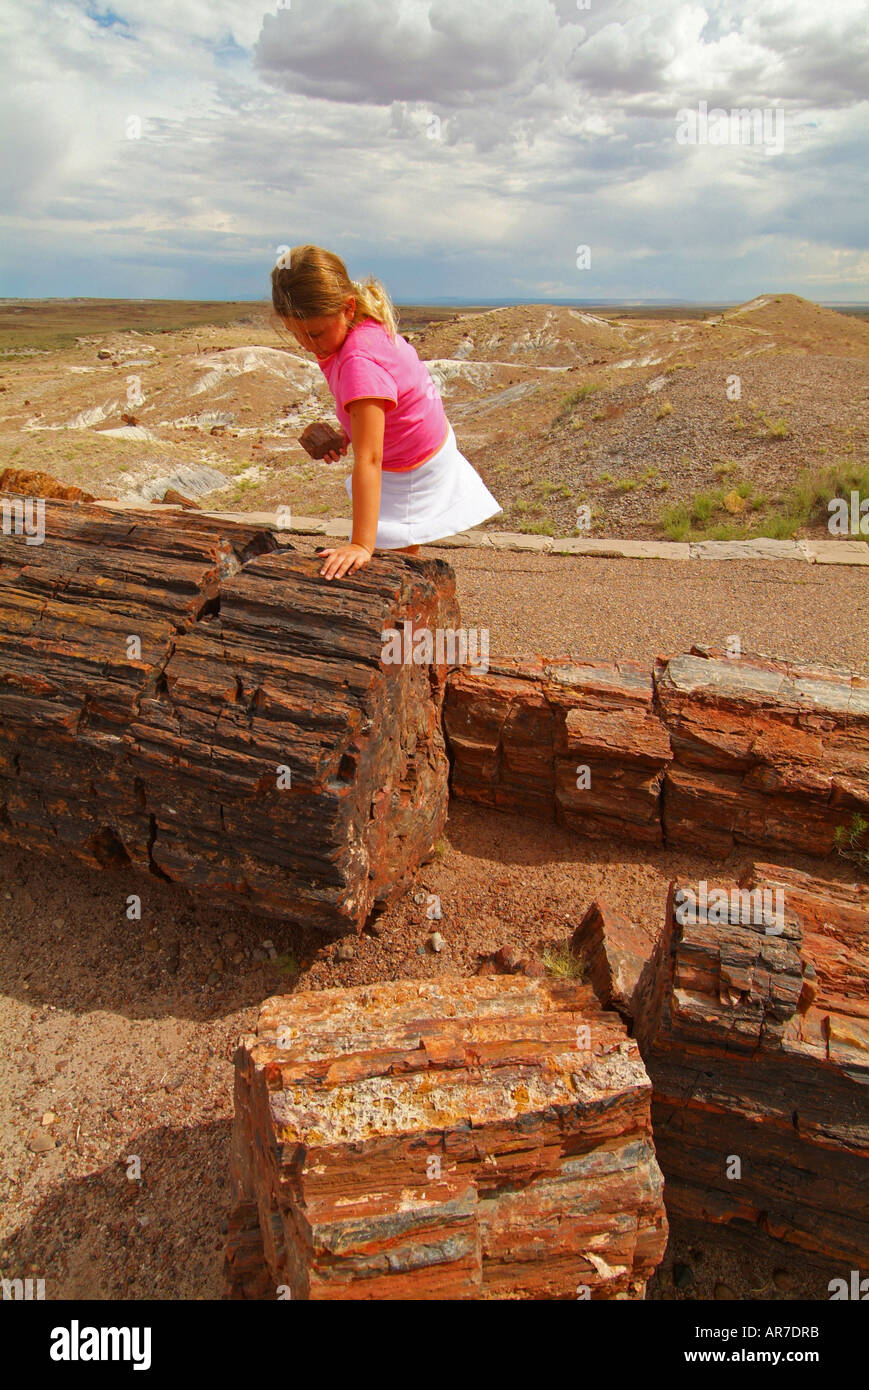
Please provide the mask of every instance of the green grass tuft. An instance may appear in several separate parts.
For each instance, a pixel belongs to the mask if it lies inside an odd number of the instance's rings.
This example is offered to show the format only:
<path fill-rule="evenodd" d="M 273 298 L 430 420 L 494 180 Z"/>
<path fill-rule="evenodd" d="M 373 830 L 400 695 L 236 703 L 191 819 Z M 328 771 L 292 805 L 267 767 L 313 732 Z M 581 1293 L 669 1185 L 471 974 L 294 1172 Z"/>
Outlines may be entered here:
<path fill-rule="evenodd" d="M 543 964 L 549 973 L 558 977 L 579 980 L 585 979 L 585 963 L 582 958 L 574 954 L 567 943 L 555 946 L 547 946 L 543 952 Z"/>

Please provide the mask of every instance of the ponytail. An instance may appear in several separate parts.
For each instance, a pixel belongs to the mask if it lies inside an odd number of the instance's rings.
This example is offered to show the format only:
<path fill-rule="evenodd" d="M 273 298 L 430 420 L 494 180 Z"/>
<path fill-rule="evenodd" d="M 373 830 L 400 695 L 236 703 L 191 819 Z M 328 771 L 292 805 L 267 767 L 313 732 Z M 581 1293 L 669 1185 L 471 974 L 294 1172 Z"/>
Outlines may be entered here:
<path fill-rule="evenodd" d="M 353 321 L 354 325 L 366 317 L 374 319 L 382 324 L 391 338 L 395 339 L 397 330 L 398 314 L 385 287 L 373 277 L 368 277 L 364 283 L 351 282 L 357 303 Z"/>

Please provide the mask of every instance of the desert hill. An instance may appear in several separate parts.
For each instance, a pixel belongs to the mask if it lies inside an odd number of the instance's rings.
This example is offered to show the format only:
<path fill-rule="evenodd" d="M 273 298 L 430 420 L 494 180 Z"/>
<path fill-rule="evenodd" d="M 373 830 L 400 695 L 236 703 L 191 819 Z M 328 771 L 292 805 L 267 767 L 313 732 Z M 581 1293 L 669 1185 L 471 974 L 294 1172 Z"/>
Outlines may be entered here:
<path fill-rule="evenodd" d="M 854 355 L 869 353 L 869 324 L 864 319 L 838 312 L 791 294 L 777 295 L 762 295 L 740 306 L 725 311 L 721 318 L 728 327 L 749 329 L 772 336 L 779 347 L 789 345 L 822 352 L 839 351 Z"/>
<path fill-rule="evenodd" d="M 431 323 L 407 334 L 429 367 L 461 446 L 503 506 L 490 528 L 574 535 L 579 507 L 589 507 L 591 536 L 792 535 L 825 524 L 821 502 L 831 487 L 869 487 L 869 323 L 790 295 L 764 295 L 706 319 L 585 312 L 568 306 L 525 305 L 447 315 L 439 310 Z M 281 504 L 302 515 L 346 516 L 349 506 L 344 484 L 351 461 L 316 465 L 302 450 L 297 436 L 315 418 L 332 418 L 332 399 L 316 361 L 273 327 L 263 306 L 250 306 L 232 322 L 192 323 L 168 332 L 113 328 L 77 335 L 72 346 L 18 353 L 17 340 L 0 366 L 0 467 L 39 469 L 101 497 L 158 499 L 171 487 L 213 509 L 264 510 Z M 797 505 L 789 495 L 804 470 L 819 479 Z M 134 315 L 119 304 L 116 321 L 126 326 Z M 65 325 L 74 320 L 75 305 L 66 304 Z"/>

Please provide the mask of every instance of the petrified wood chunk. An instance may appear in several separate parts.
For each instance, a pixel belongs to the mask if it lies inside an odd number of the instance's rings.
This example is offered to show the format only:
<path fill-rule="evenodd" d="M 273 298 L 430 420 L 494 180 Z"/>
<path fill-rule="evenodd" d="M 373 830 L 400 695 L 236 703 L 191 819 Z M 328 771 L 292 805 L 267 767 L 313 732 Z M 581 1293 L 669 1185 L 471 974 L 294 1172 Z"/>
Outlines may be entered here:
<path fill-rule="evenodd" d="M 869 888 L 830 882 L 760 864 L 743 884 L 706 885 L 707 912 L 694 913 L 699 885 L 687 885 L 695 898 L 677 907 L 676 885 L 672 885 L 665 930 L 637 997 L 635 1032 L 654 1087 L 653 1116 L 656 1150 L 665 1176 L 668 1217 L 696 1235 L 710 1222 L 722 1237 L 770 1253 L 770 1240 L 798 1249 L 802 1255 L 827 1266 L 860 1267 L 869 1243 Z M 762 914 L 764 890 L 774 911 Z M 727 893 L 727 904 L 712 891 L 720 885 Z"/>
<path fill-rule="evenodd" d="M 191 887 L 206 887 L 255 911 L 339 933 L 360 928 L 374 902 L 387 899 L 430 852 L 446 818 L 448 768 L 439 721 L 445 667 L 381 663 L 383 627 L 456 625 L 453 571 L 443 561 L 379 559 L 340 585 L 320 578 L 321 561 L 277 544 L 270 531 L 193 513 L 113 513 L 85 504 L 47 502 L 44 543 L 30 546 L 23 536 L 0 534 L 0 838 L 36 850 L 70 852 L 91 864 L 128 863 Z"/>
<path fill-rule="evenodd" d="M 669 730 L 674 760 L 667 770 L 663 800 L 664 827 L 667 843 L 690 845 L 724 857 L 740 842 L 825 856 L 832 851 L 836 826 L 848 823 L 856 810 L 869 813 L 869 677 L 829 668 L 801 666 L 765 658 L 716 659 L 698 650 L 657 665 L 655 679 L 658 710 Z"/>
<path fill-rule="evenodd" d="M 444 725 L 452 760 L 451 788 L 452 794 L 502 809 L 519 810 L 557 821 L 582 834 L 597 837 L 612 835 L 647 843 L 662 843 L 659 801 L 663 772 L 671 756 L 667 731 L 654 711 L 651 674 L 635 663 L 579 663 L 567 658 L 537 659 L 491 661 L 485 674 L 462 668 L 449 675 L 444 706 Z"/>
<path fill-rule="evenodd" d="M 180 506 L 185 509 L 195 510 L 199 510 L 199 504 L 195 501 L 185 496 L 178 491 L 170 488 L 163 495 L 162 500 L 163 504 Z"/>
<path fill-rule="evenodd" d="M 633 1018 L 633 1000 L 644 968 L 651 957 L 654 943 L 644 930 L 600 900 L 594 900 L 572 935 L 573 952 L 584 957 L 588 968 L 588 977 L 602 1003 L 607 1007 L 613 1008 L 628 1020 Z"/>
<path fill-rule="evenodd" d="M 9 467 L 0 471 L 0 494 L 6 493 L 46 499 L 62 499 L 76 501 L 91 501 L 95 500 L 92 494 L 73 485 L 61 483 L 50 474 L 36 470 L 26 470 Z"/>
<path fill-rule="evenodd" d="M 594 1298 L 637 1297 L 662 1257 L 668 1231 L 649 1125 L 649 1084 L 635 1045 L 616 1016 L 603 1011 L 590 985 L 506 976 L 443 981 L 406 981 L 269 998 L 261 1008 L 257 1034 L 243 1038 L 236 1056 L 236 1107 L 232 1146 L 233 1201 L 225 1265 L 226 1293 L 234 1298 L 275 1298 L 281 1286 L 294 1299 L 576 1298 L 583 1284 Z"/>
<path fill-rule="evenodd" d="M 335 450 L 340 451 L 344 444 L 344 434 L 325 422 L 316 422 L 309 425 L 299 437 L 299 441 L 310 456 L 316 459 L 321 459 L 328 453 Z"/>

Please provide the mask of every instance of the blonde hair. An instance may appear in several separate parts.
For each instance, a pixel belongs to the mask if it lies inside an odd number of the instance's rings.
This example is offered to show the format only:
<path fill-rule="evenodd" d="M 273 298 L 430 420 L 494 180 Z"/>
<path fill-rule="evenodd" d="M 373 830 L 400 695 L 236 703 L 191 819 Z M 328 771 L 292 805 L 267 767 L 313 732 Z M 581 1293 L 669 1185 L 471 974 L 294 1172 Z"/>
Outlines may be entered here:
<path fill-rule="evenodd" d="M 309 244 L 293 247 L 288 257 L 284 254 L 271 272 L 272 306 L 281 319 L 303 320 L 338 314 L 349 296 L 355 296 L 356 304 L 351 327 L 367 317 L 382 323 L 391 338 L 396 336 L 398 315 L 386 290 L 380 282 L 369 276 L 362 285 L 350 279 L 345 264 L 337 255 L 317 246 Z"/>

